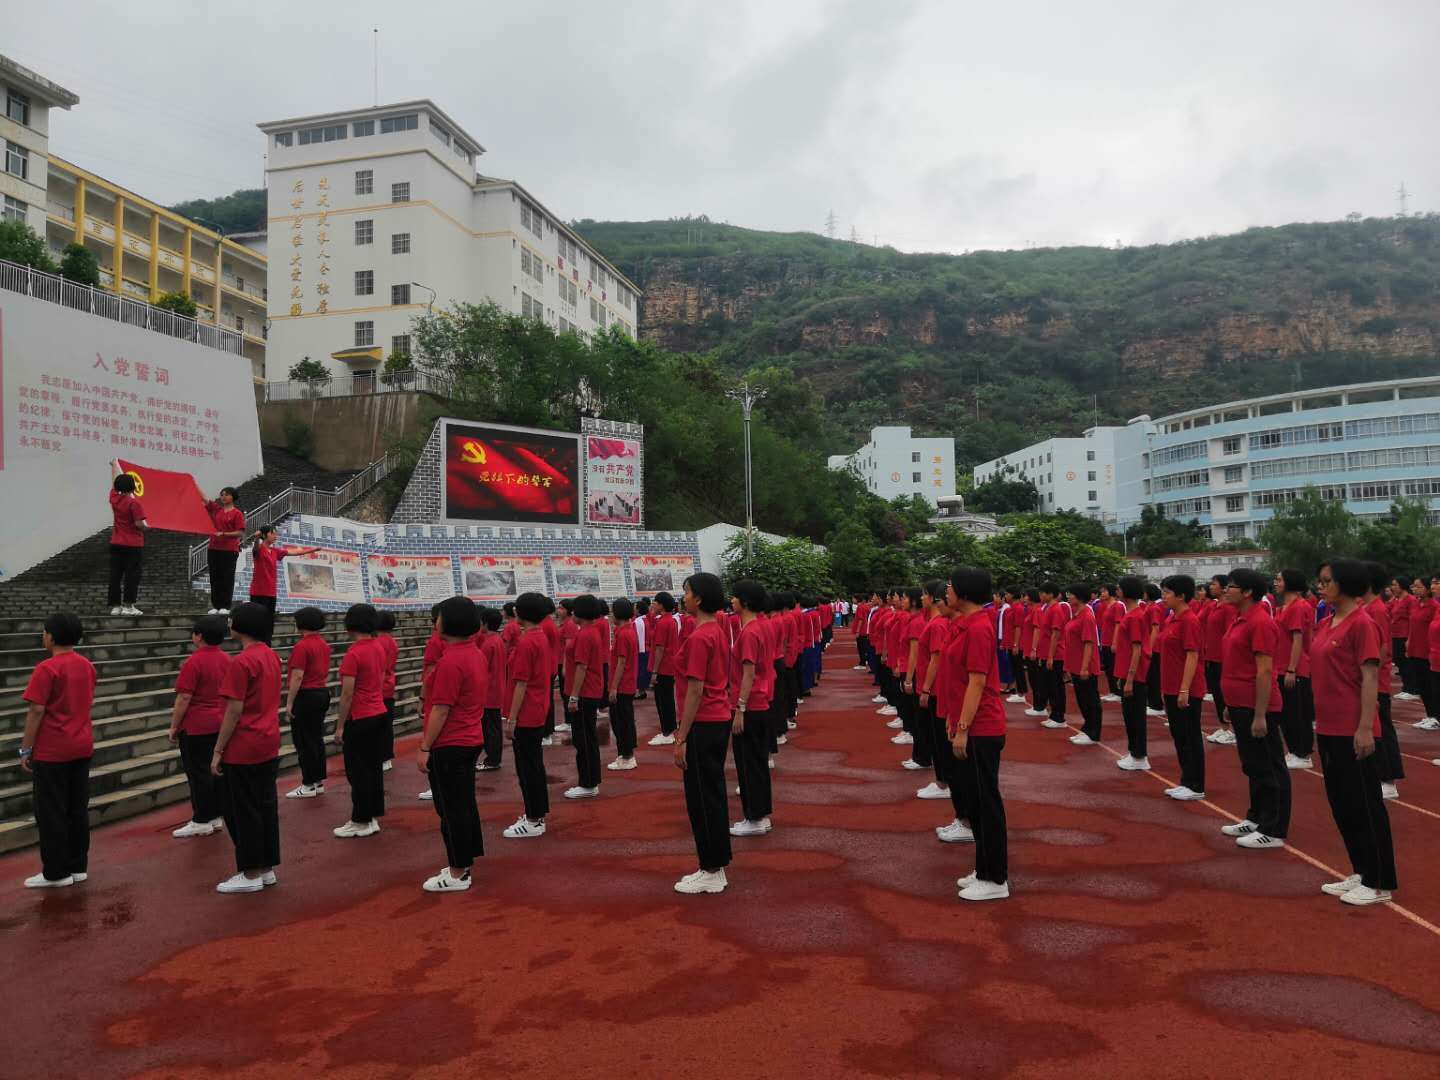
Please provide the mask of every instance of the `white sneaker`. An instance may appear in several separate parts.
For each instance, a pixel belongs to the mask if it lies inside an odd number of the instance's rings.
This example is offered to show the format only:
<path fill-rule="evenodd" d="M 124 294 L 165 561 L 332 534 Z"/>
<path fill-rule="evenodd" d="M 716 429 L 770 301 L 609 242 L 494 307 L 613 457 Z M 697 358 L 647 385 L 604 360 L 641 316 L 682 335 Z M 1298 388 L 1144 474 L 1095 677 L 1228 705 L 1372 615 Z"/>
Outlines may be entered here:
<path fill-rule="evenodd" d="M 1286 846 L 1282 839 L 1275 838 L 1261 832 L 1257 829 L 1235 838 L 1237 846 L 1250 849 L 1282 849 Z"/>
<path fill-rule="evenodd" d="M 426 789 L 416 795 L 418 800 L 427 801 L 433 801 L 433 789 Z"/>
<path fill-rule="evenodd" d="M 1039 717 L 1048 716 L 1047 712 L 1033 708 L 1027 708 L 1022 714 L 1028 717 Z"/>
<path fill-rule="evenodd" d="M 286 798 L 291 799 L 303 799 L 314 798 L 323 793 L 324 789 L 323 786 L 302 784 L 286 794 Z"/>
<path fill-rule="evenodd" d="M 1297 769 L 1308 769 L 1312 768 L 1312 761 L 1310 756 L 1301 757 L 1287 752 L 1285 759 L 1286 768 L 1294 770 Z"/>
<path fill-rule="evenodd" d="M 216 891 L 223 894 L 240 893 L 253 893 L 262 891 L 264 887 L 263 877 L 250 878 L 243 873 L 237 873 L 229 878 L 217 884 Z"/>
<path fill-rule="evenodd" d="M 798 728 L 798 724 L 793 720 L 787 720 L 786 722 L 787 730 L 794 730 Z"/>
<path fill-rule="evenodd" d="M 740 796 L 742 793 L 741 787 L 737 784 L 735 788 L 735 792 L 736 796 Z"/>
<path fill-rule="evenodd" d="M 1148 761 L 1148 757 L 1137 759 L 1129 754 L 1127 754 L 1116 762 L 1117 767 L 1123 770 L 1132 771 L 1149 771 L 1150 765 Z"/>
<path fill-rule="evenodd" d="M 772 770 L 776 768 L 774 756 L 768 759 L 768 768 Z"/>
<path fill-rule="evenodd" d="M 1041 722 L 1042 727 L 1050 729 L 1062 729 L 1068 727 L 1065 723 L 1057 721 L 1053 719 L 1047 719 Z"/>
<path fill-rule="evenodd" d="M 202 837 L 212 835 L 216 830 L 208 823 L 191 821 L 171 832 L 174 838 Z"/>
<path fill-rule="evenodd" d="M 1007 703 L 1024 703 L 1026 699 L 1023 694 L 1013 693 L 1006 698 Z"/>
<path fill-rule="evenodd" d="M 653 746 L 673 745 L 675 736 L 667 734 L 661 733 L 655 735 L 649 740 L 648 745 Z"/>
<path fill-rule="evenodd" d="M 109 614 L 113 616 L 118 616 L 124 614 L 124 608 L 117 606 L 116 607 L 110 607 Z"/>
<path fill-rule="evenodd" d="M 278 880 L 273 870 L 264 872 L 261 879 L 263 887 L 270 887 L 278 884 Z"/>
<path fill-rule="evenodd" d="M 877 694 L 871 698 L 872 703 L 881 704 L 886 703 L 886 699 L 883 694 Z"/>
<path fill-rule="evenodd" d="M 546 736 L 541 739 L 540 744 L 543 747 L 547 748 L 552 747 L 556 744 L 553 736 Z"/>
<path fill-rule="evenodd" d="M 1179 801 L 1190 801 L 1201 800 L 1206 797 L 1204 792 L 1197 792 L 1183 785 L 1165 790 L 1166 795 Z"/>
<path fill-rule="evenodd" d="M 866 665 L 860 664 L 852 666 L 852 670 L 861 671 L 868 670 Z"/>
<path fill-rule="evenodd" d="M 138 616 L 144 614 L 142 610 L 132 604 L 128 606 L 122 607 L 121 614 L 129 616 Z"/>
<path fill-rule="evenodd" d="M 75 882 L 75 875 L 70 875 L 57 879 L 46 879 L 43 872 L 25 879 L 24 884 L 26 888 L 56 888 L 72 886 Z"/>
<path fill-rule="evenodd" d="M 1362 884 L 1344 893 L 1340 898 L 1341 902 L 1358 906 L 1363 906 L 1380 903 L 1390 902 L 1392 898 L 1391 892 L 1377 890 Z"/>
<path fill-rule="evenodd" d="M 1002 899 L 1010 897 L 1008 883 L 1002 883 L 998 884 L 982 880 L 978 878 L 959 892 L 959 898 L 969 901 L 980 901 Z"/>
<path fill-rule="evenodd" d="M 382 765 L 382 772 L 388 772 L 393 770 L 393 760 L 386 760 Z"/>
<path fill-rule="evenodd" d="M 608 764 L 607 768 L 612 771 L 627 771 L 637 768 L 637 763 L 634 757 L 618 757 Z"/>
<path fill-rule="evenodd" d="M 211 827 L 217 831 L 218 831 L 224 828 L 224 824 L 223 817 L 218 817 L 208 822 Z"/>
<path fill-rule="evenodd" d="M 573 727 L 569 724 L 564 722 L 557 722 L 554 729 L 556 734 L 560 734 L 571 733 Z"/>
<path fill-rule="evenodd" d="M 776 738 L 777 745 L 786 745 L 788 742 L 788 736 L 785 734 L 781 734 Z"/>
<path fill-rule="evenodd" d="M 942 787 L 936 782 L 932 782 L 925 787 L 917 790 L 916 797 L 923 800 L 930 800 L 947 799 L 951 796 L 948 788 Z"/>
<path fill-rule="evenodd" d="M 976 882 L 978 879 L 977 872 L 973 872 L 958 879 L 956 883 L 958 889 L 963 890 Z"/>
<path fill-rule="evenodd" d="M 1388 800 L 1400 798 L 1397 785 L 1393 783 L 1386 783 L 1382 782 L 1382 798 Z"/>
<path fill-rule="evenodd" d="M 584 787 L 576 785 L 564 791 L 564 797 L 571 799 L 580 799 L 597 797 L 599 793 L 599 787 Z"/>
<path fill-rule="evenodd" d="M 890 729 L 900 730 L 903 726 L 903 720 L 897 717 L 887 722 L 885 726 Z"/>
<path fill-rule="evenodd" d="M 230 609 L 226 608 L 221 608 L 217 610 L 217 614 L 224 615 L 230 615 Z"/>
<path fill-rule="evenodd" d="M 1101 697 L 1102 702 L 1112 703 L 1119 702 L 1122 700 L 1120 696 L 1112 692 Z"/>
<path fill-rule="evenodd" d="M 937 836 L 943 843 L 961 843 L 974 842 L 973 830 L 963 822 L 953 821 L 950 825 L 937 829 Z"/>
<path fill-rule="evenodd" d="M 742 820 L 732 825 L 729 831 L 732 836 L 740 837 L 759 836 L 769 833 L 773 828 L 768 816 L 758 821 Z"/>
<path fill-rule="evenodd" d="M 380 829 L 378 822 L 372 819 L 369 823 L 361 824 L 353 821 L 349 821 L 333 830 L 333 835 L 339 838 L 356 838 L 367 837 L 378 833 Z"/>
<path fill-rule="evenodd" d="M 1322 884 L 1321 891 L 1328 895 L 1341 896 L 1362 884 L 1361 875 L 1353 874 L 1340 881 Z"/>
<path fill-rule="evenodd" d="M 674 892 L 691 895 L 723 892 L 728 884 L 724 868 L 713 872 L 701 871 L 694 875 L 683 878 L 675 883 Z"/>
<path fill-rule="evenodd" d="M 1248 819 L 1244 819 L 1239 822 L 1222 826 L 1220 830 L 1225 836 L 1238 837 L 1257 831 L 1258 825 Z"/>
<path fill-rule="evenodd" d="M 84 883 L 88 879 L 88 872 L 74 872 L 71 876 L 74 884 Z"/>
<path fill-rule="evenodd" d="M 1146 713 L 1148 717 L 1164 718 L 1167 714 L 1162 710 L 1153 709 L 1147 707 Z"/>
<path fill-rule="evenodd" d="M 425 881 L 422 886 L 424 891 L 433 892 L 443 892 L 466 891 L 471 887 L 471 875 L 467 872 L 462 878 L 456 878 L 451 875 L 448 865 L 438 873 Z"/>
<path fill-rule="evenodd" d="M 1236 741 L 1236 737 L 1232 729 L 1226 728 L 1219 731 L 1214 741 L 1219 744 L 1224 745 L 1234 745 Z"/>
<path fill-rule="evenodd" d="M 213 607 L 207 611 L 207 615 L 211 615 L 211 616 L 219 614 L 219 609 Z"/>
<path fill-rule="evenodd" d="M 522 815 L 515 823 L 503 830 L 502 835 L 507 838 L 528 838 L 542 836 L 546 830 L 546 824 L 544 820 L 532 821 Z"/>
<path fill-rule="evenodd" d="M 1208 702 L 1213 702 L 1213 694 L 1208 693 L 1204 695 L 1202 700 Z"/>
<path fill-rule="evenodd" d="M 897 715 L 898 711 L 894 706 L 886 705 L 876 712 L 880 715 L 891 716 Z"/>
<path fill-rule="evenodd" d="M 1093 739 L 1083 732 L 1070 736 L 1069 741 L 1073 744 L 1079 746 L 1087 746 L 1098 745 L 1097 741 Z"/>
<path fill-rule="evenodd" d="M 1222 743 L 1222 737 L 1225 733 L 1227 729 L 1222 727 L 1214 730 L 1205 736 L 1205 741 L 1213 743 Z"/>
<path fill-rule="evenodd" d="M 914 740 L 912 735 L 907 732 L 902 731 L 889 740 L 896 745 L 912 745 Z"/>
<path fill-rule="evenodd" d="M 1433 717 L 1427 717 L 1411 725 L 1419 729 L 1426 730 L 1435 730 L 1440 729 L 1440 720 Z"/>
<path fill-rule="evenodd" d="M 1393 700 L 1414 700 L 1419 696 L 1405 691 L 1402 691 L 1393 695 Z"/>
<path fill-rule="evenodd" d="M 921 770 L 928 767 L 914 761 L 914 758 L 908 758 L 901 763 L 901 767 L 910 770 Z"/>

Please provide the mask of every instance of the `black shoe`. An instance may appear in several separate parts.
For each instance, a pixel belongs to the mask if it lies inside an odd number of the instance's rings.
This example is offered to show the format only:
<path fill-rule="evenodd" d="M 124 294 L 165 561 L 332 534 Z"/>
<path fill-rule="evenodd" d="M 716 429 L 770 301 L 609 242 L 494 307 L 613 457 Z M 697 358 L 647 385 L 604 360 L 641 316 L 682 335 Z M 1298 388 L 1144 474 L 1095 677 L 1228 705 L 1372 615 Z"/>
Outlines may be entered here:
<path fill-rule="evenodd" d="M 646 691 L 639 691 L 634 696 L 634 700 L 643 700 L 647 699 L 648 695 Z"/>

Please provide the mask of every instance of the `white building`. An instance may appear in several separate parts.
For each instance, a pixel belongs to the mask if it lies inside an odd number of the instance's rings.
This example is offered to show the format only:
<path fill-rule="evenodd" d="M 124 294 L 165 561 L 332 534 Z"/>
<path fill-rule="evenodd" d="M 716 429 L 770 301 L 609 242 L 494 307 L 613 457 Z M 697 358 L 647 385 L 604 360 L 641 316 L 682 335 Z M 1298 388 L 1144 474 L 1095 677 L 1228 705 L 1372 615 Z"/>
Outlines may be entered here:
<path fill-rule="evenodd" d="M 871 492 L 887 500 L 899 496 L 922 495 L 933 504 L 943 497 L 955 494 L 955 454 L 953 438 L 913 438 L 909 426 L 873 427 L 869 442 L 850 455 L 833 455 L 828 458 L 828 468 L 838 471 L 850 470 L 860 478 Z"/>
<path fill-rule="evenodd" d="M 284 380 L 291 365 L 307 356 L 337 373 L 372 374 L 390 354 L 411 352 L 412 318 L 456 302 L 494 301 L 502 310 L 542 320 L 559 331 L 592 332 L 615 324 L 633 336 L 640 291 L 516 182 L 476 175 L 475 160 L 485 149 L 430 100 L 261 123 L 267 142 L 270 337 L 267 379 Z"/>
<path fill-rule="evenodd" d="M 1115 434 L 1125 429 L 1119 427 L 1099 426 L 1087 429 L 1080 438 L 1052 438 L 974 467 L 973 480 L 977 486 L 1009 469 L 1019 479 L 1028 479 L 1035 484 L 1039 497 L 1038 509 L 1045 512 L 1074 510 L 1102 521 L 1111 521 L 1115 518 L 1117 486 L 1115 454 Z"/>
<path fill-rule="evenodd" d="M 0 174 L 0 198 L 4 199 L 0 212 L 4 219 L 24 222 L 42 238 L 46 232 L 48 172 L 49 168 L 49 113 L 52 108 L 68 109 L 80 101 L 76 95 L 4 56 L 0 56 L 0 79 L 5 95 L 5 113 L 0 119 L 0 136 L 4 142 L 3 170 Z"/>

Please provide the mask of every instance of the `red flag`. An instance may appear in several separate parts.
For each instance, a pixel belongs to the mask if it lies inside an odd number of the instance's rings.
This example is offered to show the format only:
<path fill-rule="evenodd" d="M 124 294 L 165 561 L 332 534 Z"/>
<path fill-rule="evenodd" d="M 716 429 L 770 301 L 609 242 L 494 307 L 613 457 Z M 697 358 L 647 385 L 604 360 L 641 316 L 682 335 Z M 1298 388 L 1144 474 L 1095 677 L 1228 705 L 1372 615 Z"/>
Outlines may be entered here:
<path fill-rule="evenodd" d="M 205 501 L 196 482 L 191 474 L 140 466 L 122 459 L 118 462 L 122 469 L 136 480 L 136 496 L 142 502 L 150 528 L 212 536 L 216 530 L 205 507 Z"/>

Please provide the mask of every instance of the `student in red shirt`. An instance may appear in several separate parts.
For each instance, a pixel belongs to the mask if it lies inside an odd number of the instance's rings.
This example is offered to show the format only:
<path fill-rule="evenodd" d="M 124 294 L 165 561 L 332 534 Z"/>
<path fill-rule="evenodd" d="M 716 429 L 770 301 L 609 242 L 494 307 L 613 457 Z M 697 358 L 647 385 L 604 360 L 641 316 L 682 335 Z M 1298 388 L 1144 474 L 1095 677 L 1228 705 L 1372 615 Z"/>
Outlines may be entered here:
<path fill-rule="evenodd" d="M 231 636 L 241 645 L 241 652 L 231 660 L 221 692 L 227 705 L 211 760 L 211 772 L 222 778 L 224 819 L 235 850 L 236 873 L 215 887 L 220 893 L 251 893 L 276 884 L 275 867 L 281 862 L 277 788 L 280 743 L 279 720 L 281 669 L 279 660 L 264 639 L 272 628 L 271 612 L 257 604 L 239 604 L 230 614 Z"/>
<path fill-rule="evenodd" d="M 1099 648 L 1099 629 L 1094 612 L 1089 605 L 1093 590 L 1088 585 L 1079 582 L 1067 588 L 1067 601 L 1072 614 L 1063 631 L 1063 668 L 1070 680 L 1082 722 L 1081 732 L 1093 742 L 1100 741 L 1103 710 L 1100 699 L 1098 677 L 1102 654 Z"/>
<path fill-rule="evenodd" d="M 637 691 L 640 664 L 639 637 L 634 623 L 635 607 L 627 598 L 618 598 L 610 605 L 614 627 L 610 649 L 608 697 L 610 701 L 611 727 L 615 736 L 617 756 L 607 767 L 615 772 L 636 769 L 635 751 L 637 739 L 634 715 L 634 702 Z"/>
<path fill-rule="evenodd" d="M 1162 580 L 1162 601 L 1172 615 L 1163 625 L 1158 643 L 1162 693 L 1180 769 L 1180 784 L 1165 791 L 1166 796 L 1182 801 L 1202 799 L 1205 793 L 1205 766 L 1200 714 L 1206 687 L 1204 670 L 1200 660 L 1203 638 L 1199 620 L 1193 609 L 1196 586 L 1193 578 L 1186 575 L 1172 575 Z"/>
<path fill-rule="evenodd" d="M 676 664 L 679 648 L 679 625 L 675 615 L 676 603 L 670 592 L 659 592 L 654 598 L 654 606 L 658 611 L 650 644 L 651 665 L 655 673 L 654 686 L 654 699 L 660 730 L 648 743 L 652 746 L 673 744 L 677 724 L 675 712 L 675 686 Z"/>
<path fill-rule="evenodd" d="M 1351 862 L 1352 873 L 1341 881 L 1322 885 L 1322 891 L 1352 905 L 1361 906 L 1390 901 L 1398 884 L 1392 835 L 1383 796 L 1375 746 L 1382 729 L 1377 705 L 1380 646 L 1378 629 L 1362 609 L 1362 598 L 1370 589 L 1371 572 L 1358 560 L 1338 557 L 1319 568 L 1320 595 L 1332 612 L 1315 632 L 1312 648 L 1312 673 L 1316 686 L 1316 733 L 1326 792 L 1332 815 Z"/>
<path fill-rule="evenodd" d="M 172 832 L 175 838 L 209 836 L 223 826 L 220 786 L 210 770 L 210 762 L 225 710 L 221 689 L 230 663 L 229 657 L 220 647 L 229 636 L 229 623 L 223 616 L 208 615 L 196 620 L 191 635 L 195 651 L 183 663 L 178 674 L 169 733 L 170 743 L 178 745 L 189 788 L 192 814 L 189 821 Z"/>
<path fill-rule="evenodd" d="M 1393 659 L 1402 680 L 1402 690 L 1394 696 L 1396 700 L 1413 700 L 1419 697 L 1419 690 L 1407 653 L 1411 614 L 1416 603 L 1410 592 L 1411 579 L 1406 575 L 1389 578 L 1384 594 L 1390 616 Z"/>
<path fill-rule="evenodd" d="M 1115 633 L 1119 620 L 1124 615 L 1124 607 L 1116 595 L 1117 589 L 1115 585 L 1105 584 L 1099 588 L 1100 602 L 1096 611 L 1097 625 L 1100 641 L 1100 660 L 1106 688 L 1102 701 L 1118 702 L 1120 698 L 1118 691 L 1118 681 L 1113 674 L 1113 646 Z"/>
<path fill-rule="evenodd" d="M 42 871 L 24 881 L 28 888 L 66 887 L 88 879 L 89 824 L 88 815 L 89 768 L 94 749 L 91 710 L 97 675 L 90 661 L 73 650 L 83 638 L 83 626 L 77 615 L 57 612 L 45 620 L 41 642 L 50 655 L 36 666 L 22 696 L 28 707 L 19 752 L 21 766 L 31 774 L 33 801 L 42 865 Z"/>
<path fill-rule="evenodd" d="M 482 825 L 476 801 L 475 773 L 484 740 L 483 724 L 488 678 L 485 662 L 473 639 L 481 627 L 474 603 L 465 596 L 454 596 L 440 603 L 440 626 L 445 647 L 432 679 L 428 713 L 424 719 L 416 756 L 417 767 L 428 776 L 447 857 L 447 866 L 422 884 L 425 892 L 454 892 L 469 890 L 474 859 L 483 855 Z"/>
<path fill-rule="evenodd" d="M 1221 670 L 1224 637 L 1236 616 L 1235 606 L 1224 602 L 1223 595 L 1228 583 L 1228 575 L 1222 573 L 1213 575 L 1207 587 L 1212 604 L 1203 621 L 1205 674 L 1208 693 L 1214 704 L 1219 727 L 1205 738 L 1215 744 L 1234 745 L 1234 740 L 1222 687 Z"/>
<path fill-rule="evenodd" d="M 318 546 L 302 549 L 292 549 L 277 544 L 278 532 L 275 525 L 265 525 L 255 533 L 255 543 L 252 548 L 252 574 L 249 587 L 249 601 L 268 608 L 273 618 L 276 607 L 278 591 L 278 566 L 280 561 L 289 556 L 302 556 L 312 554 L 321 550 Z"/>
<path fill-rule="evenodd" d="M 1022 643 L 1031 690 L 1031 704 L 1025 711 L 1025 716 L 1040 717 L 1049 714 L 1049 678 L 1041 663 L 1039 649 L 1043 626 L 1048 613 L 1048 604 L 1043 603 L 1039 589 L 1029 589 L 1027 593 L 1028 605 Z"/>
<path fill-rule="evenodd" d="M 731 836 L 758 836 L 771 832 L 772 790 L 768 758 L 775 673 L 772 638 L 765 628 L 761 615 L 767 606 L 766 590 L 758 582 L 744 578 L 733 585 L 732 609 L 739 622 L 739 631 L 731 645 L 729 656 L 729 691 L 733 709 L 732 732 L 733 751 L 744 818 L 729 827 Z"/>
<path fill-rule="evenodd" d="M 1311 768 L 1314 733 L 1314 704 L 1310 680 L 1310 648 L 1315 622 L 1315 608 L 1305 596 L 1307 585 L 1304 574 L 1297 570 L 1287 569 L 1276 574 L 1274 585 L 1282 605 L 1275 617 L 1282 634 L 1281 656 L 1277 658 L 1280 669 L 1280 687 L 1283 704 L 1282 734 L 1287 747 L 1286 763 L 1288 768 Z"/>
<path fill-rule="evenodd" d="M 1283 848 L 1291 813 L 1291 782 L 1285 762 L 1280 726 L 1281 701 L 1276 678 L 1276 658 L 1283 649 L 1281 633 L 1262 600 L 1267 583 L 1262 575 L 1251 568 L 1237 568 L 1230 573 L 1224 601 L 1236 608 L 1237 616 L 1224 638 L 1221 680 L 1236 739 L 1236 749 L 1249 784 L 1250 804 L 1244 820 L 1221 828 L 1221 832 L 1235 838 L 1238 846 L 1256 849 Z"/>
<path fill-rule="evenodd" d="M 149 528 L 142 503 L 135 495 L 136 481 L 134 476 L 123 472 L 117 460 L 112 462 L 112 488 L 109 498 L 113 521 L 109 547 L 110 565 L 108 600 L 111 615 L 137 615 L 142 613 L 136 605 L 141 577 L 144 549 L 144 530 Z"/>
<path fill-rule="evenodd" d="M 311 798 L 324 794 L 327 771 L 324 725 L 330 702 L 329 679 L 331 648 L 323 633 L 327 620 L 324 612 L 314 607 L 304 607 L 292 615 L 300 636 L 292 648 L 286 662 L 286 711 L 301 773 L 301 783 L 285 797 L 294 799 Z"/>
<path fill-rule="evenodd" d="M 944 654 L 947 684 L 947 727 L 955 759 L 952 786 L 959 788 L 975 838 L 975 871 L 957 881 L 960 899 L 971 901 L 1008 898 L 1008 837 L 1005 810 L 999 786 L 1000 761 L 1005 743 L 1006 721 L 1001 697 L 994 626 L 983 606 L 991 597 L 991 575 L 983 568 L 959 567 L 951 575 L 946 601 L 958 614 L 958 627 Z"/>
<path fill-rule="evenodd" d="M 524 804 L 523 813 L 502 834 L 508 838 L 532 838 L 545 834 L 549 803 L 542 747 L 547 708 L 552 698 L 551 680 L 556 669 L 557 660 L 540 625 L 555 611 L 551 601 L 541 593 L 521 594 L 515 601 L 516 616 L 522 631 L 515 648 L 507 659 L 509 688 L 507 694 L 506 729 L 511 734 L 516 773 Z"/>
<path fill-rule="evenodd" d="M 925 591 L 931 597 L 935 617 L 927 624 L 922 642 L 929 658 L 918 676 L 919 704 L 930 714 L 934 736 L 936 781 L 932 786 L 950 800 L 954 814 L 950 823 L 935 827 L 937 838 L 944 843 L 974 842 L 974 835 L 968 822 L 969 808 L 963 801 L 961 788 L 953 782 L 956 765 L 948 723 L 950 712 L 950 689 L 944 655 L 960 624 L 958 611 L 949 604 L 949 582 L 936 579 L 926 583 Z M 916 796 L 928 799 L 938 797 L 928 789 L 921 789 Z"/>
<path fill-rule="evenodd" d="M 396 617 L 392 611 L 381 610 L 377 612 L 377 632 L 375 641 L 384 657 L 382 696 L 387 718 L 383 731 L 383 771 L 391 771 L 394 755 L 395 700 L 399 649 L 393 635 L 396 624 Z"/>
<path fill-rule="evenodd" d="M 1161 602 L 1161 589 L 1152 582 L 1146 584 L 1145 595 L 1147 603 L 1146 608 L 1150 621 L 1148 649 L 1153 658 L 1149 669 L 1145 688 L 1147 701 L 1147 716 L 1164 717 L 1163 698 L 1160 684 L 1161 670 L 1157 655 L 1159 634 L 1169 612 Z"/>
<path fill-rule="evenodd" d="M 337 838 L 356 838 L 372 836 L 380 831 L 379 818 L 385 814 L 385 796 L 383 776 L 384 729 L 387 719 L 383 696 L 385 656 L 375 638 L 378 628 L 378 612 L 370 604 L 355 604 L 348 609 L 343 623 L 352 641 L 342 658 L 339 670 L 341 685 L 334 738 L 342 746 L 345 771 L 351 790 L 351 814 L 346 822 L 332 831 Z M 426 699 L 428 714 L 429 694 Z"/>
<path fill-rule="evenodd" d="M 1431 617 L 1427 625 L 1428 671 L 1425 677 L 1431 695 L 1427 700 L 1426 717 L 1415 725 L 1424 730 L 1440 730 L 1440 575 L 1430 576 L 1429 583 Z"/>
<path fill-rule="evenodd" d="M 207 561 L 209 572 L 212 607 L 208 614 L 228 614 L 233 598 L 235 574 L 240 544 L 245 535 L 246 525 L 244 514 L 235 504 L 236 490 L 232 487 L 223 487 L 217 499 L 206 502 L 205 506 L 215 530 L 207 545 Z"/>
<path fill-rule="evenodd" d="M 1385 799 L 1399 798 L 1397 782 L 1405 777 L 1402 755 L 1393 721 L 1392 706 L 1394 675 L 1392 668 L 1394 633 L 1388 608 L 1383 598 L 1390 580 L 1384 565 L 1369 560 L 1364 565 L 1370 577 L 1371 588 L 1362 599 L 1362 608 L 1376 626 L 1379 642 L 1379 664 L 1377 690 L 1378 709 L 1381 728 L 1377 745 L 1376 764 L 1381 781 L 1382 795 Z M 1312 682 L 1313 678 L 1314 649 L 1312 645 Z"/>
<path fill-rule="evenodd" d="M 553 745 L 553 736 L 557 728 L 554 705 L 557 686 L 563 696 L 563 644 L 560 624 L 557 620 L 557 609 L 553 601 L 546 596 L 547 614 L 538 624 L 544 636 L 555 666 L 546 688 L 546 710 L 543 746 Z M 507 665 L 509 651 L 507 647 Z M 565 730 L 570 730 L 567 724 Z"/>
<path fill-rule="evenodd" d="M 915 693 L 916 729 L 924 733 L 926 743 L 931 751 L 934 780 L 916 791 L 916 797 L 923 800 L 951 799 L 950 775 L 953 770 L 953 755 L 944 726 L 946 720 L 936 711 L 934 691 L 943 650 L 949 639 L 950 624 L 945 581 L 933 579 L 926 582 L 922 590 L 921 607 L 922 620 L 911 671 L 911 684 Z"/>
<path fill-rule="evenodd" d="M 1435 688 L 1430 677 L 1429 629 L 1436 612 L 1436 602 L 1432 599 L 1429 584 L 1422 575 L 1413 580 L 1410 587 L 1413 604 L 1410 610 L 1410 626 L 1406 649 L 1414 680 L 1422 700 L 1425 717 L 1413 726 L 1425 729 L 1440 728 L 1440 702 L 1436 698 Z"/>
<path fill-rule="evenodd" d="M 482 723 L 484 734 L 484 755 L 476 771 L 496 771 L 502 766 L 504 742 L 502 713 L 506 704 L 505 695 L 508 688 L 507 668 L 510 651 L 506 649 L 501 639 L 502 615 L 499 609 L 483 608 L 479 610 L 481 629 L 475 640 L 486 670 L 486 700 Z"/>
<path fill-rule="evenodd" d="M 572 601 L 572 616 L 579 629 L 575 637 L 572 668 L 566 680 L 567 711 L 572 718 L 572 737 L 577 773 L 577 784 L 565 790 L 564 797 L 572 799 L 592 798 L 599 794 L 601 775 L 596 715 L 605 702 L 604 668 L 608 660 L 609 648 L 607 626 L 603 619 L 602 601 L 590 594 L 583 594 Z"/>
<path fill-rule="evenodd" d="M 1039 657 L 1048 681 L 1047 689 L 1048 715 L 1042 722 L 1043 727 L 1055 729 L 1065 728 L 1067 701 L 1064 666 L 1064 632 L 1074 613 L 1062 595 L 1058 584 L 1047 582 L 1040 587 L 1040 594 L 1047 607 L 1039 639 Z"/>
<path fill-rule="evenodd" d="M 733 724 L 733 712 L 729 698 L 730 647 L 714 617 L 724 605 L 724 592 L 718 576 L 700 572 L 685 580 L 684 605 L 695 621 L 695 628 L 685 639 L 676 658 L 677 696 L 682 702 L 674 750 L 675 764 L 683 771 L 686 802 L 700 869 L 676 881 L 675 891 L 684 894 L 719 893 L 728 886 L 725 870 L 731 859 L 725 760 Z"/>
<path fill-rule="evenodd" d="M 920 771 L 933 769 L 933 750 L 929 720 L 919 713 L 915 669 L 919 660 L 920 638 L 930 617 L 925 608 L 925 591 L 918 587 L 907 587 L 903 592 L 904 612 L 899 631 L 900 646 L 899 651 L 902 668 L 899 672 L 902 726 L 911 737 L 909 756 L 900 764 L 907 769 Z"/>
<path fill-rule="evenodd" d="M 1145 589 L 1145 580 L 1135 575 L 1127 575 L 1118 582 L 1118 596 L 1126 611 L 1118 624 L 1114 648 L 1115 656 L 1113 674 L 1121 681 L 1122 715 L 1127 737 L 1127 754 L 1117 761 L 1117 767 L 1131 771 L 1148 771 L 1148 735 L 1146 715 L 1146 697 L 1151 656 L 1149 649 L 1151 622 L 1146 606 L 1141 602 Z M 1075 736 L 1070 740 L 1078 745 L 1088 745 Z"/>

